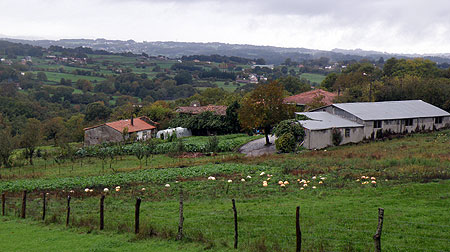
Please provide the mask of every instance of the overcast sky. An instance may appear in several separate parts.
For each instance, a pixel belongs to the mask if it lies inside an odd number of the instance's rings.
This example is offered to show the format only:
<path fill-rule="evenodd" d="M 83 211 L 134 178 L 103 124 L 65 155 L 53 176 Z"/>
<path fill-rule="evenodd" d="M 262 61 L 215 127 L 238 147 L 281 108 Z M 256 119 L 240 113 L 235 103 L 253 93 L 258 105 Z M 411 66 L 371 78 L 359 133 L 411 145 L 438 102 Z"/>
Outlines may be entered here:
<path fill-rule="evenodd" d="M 0 35 L 55 39 L 66 38 L 98 38 L 145 41 L 216 42 L 293 47 L 300 47 L 329 50 L 335 48 L 372 50 L 402 53 L 450 53 L 450 2 L 446 0 L 70 0 L 0 0 Z"/>

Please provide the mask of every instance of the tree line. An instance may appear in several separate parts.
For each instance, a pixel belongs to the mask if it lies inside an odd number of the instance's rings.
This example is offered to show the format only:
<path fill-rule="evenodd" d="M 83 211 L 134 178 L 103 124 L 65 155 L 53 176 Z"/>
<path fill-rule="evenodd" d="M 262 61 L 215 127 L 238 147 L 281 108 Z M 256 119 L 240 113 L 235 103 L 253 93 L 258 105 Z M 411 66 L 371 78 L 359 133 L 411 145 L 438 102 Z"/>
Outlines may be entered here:
<path fill-rule="evenodd" d="M 376 101 L 405 100 L 419 99 L 432 104 L 445 110 L 450 112 L 450 68 L 445 69 L 439 68 L 436 63 L 426 59 L 401 59 L 391 58 L 385 62 L 382 68 L 374 66 L 373 64 L 365 62 L 356 63 L 348 67 L 340 73 L 334 73 L 327 75 L 326 79 L 321 83 L 321 87 L 333 92 L 337 92 L 339 96 L 336 102 L 353 102 Z"/>

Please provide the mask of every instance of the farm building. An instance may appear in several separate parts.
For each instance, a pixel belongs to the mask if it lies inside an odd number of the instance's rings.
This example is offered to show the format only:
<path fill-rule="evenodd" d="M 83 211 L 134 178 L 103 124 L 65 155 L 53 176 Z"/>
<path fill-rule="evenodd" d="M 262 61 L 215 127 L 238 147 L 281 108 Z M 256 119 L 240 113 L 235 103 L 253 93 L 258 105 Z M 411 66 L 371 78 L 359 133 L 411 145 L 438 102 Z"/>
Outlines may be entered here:
<path fill-rule="evenodd" d="M 129 138 L 132 134 L 136 134 L 136 140 L 145 140 L 154 136 L 156 133 L 158 123 L 154 122 L 148 118 L 144 116 L 140 117 L 123 120 L 116 121 L 94 126 L 93 127 L 85 128 L 84 145 L 86 146 L 95 145 L 103 143 L 115 142 L 119 142 Z"/>
<path fill-rule="evenodd" d="M 308 104 L 318 103 L 322 103 L 323 106 L 330 105 L 332 104 L 334 99 L 337 97 L 337 93 L 333 93 L 320 89 L 310 91 L 291 96 L 287 97 L 284 99 L 284 103 L 288 104 L 292 104 L 302 108 L 304 109 Z"/>
<path fill-rule="evenodd" d="M 338 132 L 342 138 L 340 144 L 355 143 L 362 141 L 364 137 L 364 127 L 363 125 L 326 112 L 303 112 L 301 113 L 295 113 L 299 115 L 304 115 L 311 120 L 300 120 L 299 123 L 305 128 L 305 134 L 303 146 L 308 149 L 319 149 L 334 145 L 333 142 L 333 133 Z"/>
<path fill-rule="evenodd" d="M 349 103 L 344 103 L 332 104 L 312 111 L 319 111 L 326 112 L 357 123 L 364 126 L 364 137 L 368 139 L 373 139 L 380 133 L 389 133 L 396 134 L 416 132 L 426 130 L 440 129 L 446 127 L 450 127 L 450 113 L 421 100 L 408 100 L 404 101 L 369 102 Z"/>

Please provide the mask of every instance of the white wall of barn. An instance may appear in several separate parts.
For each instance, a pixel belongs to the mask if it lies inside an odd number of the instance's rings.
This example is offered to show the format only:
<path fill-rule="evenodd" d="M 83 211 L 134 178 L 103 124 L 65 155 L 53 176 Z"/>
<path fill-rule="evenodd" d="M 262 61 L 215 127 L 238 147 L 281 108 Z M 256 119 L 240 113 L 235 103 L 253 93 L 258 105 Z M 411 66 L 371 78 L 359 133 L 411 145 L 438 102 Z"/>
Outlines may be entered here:
<path fill-rule="evenodd" d="M 439 129 L 450 126 L 450 117 L 442 117 L 442 123 L 435 123 L 435 117 L 429 117 L 427 118 L 412 118 L 413 122 L 411 126 L 406 126 L 406 119 L 388 120 L 382 120 L 382 127 L 380 128 L 374 128 L 374 121 L 364 121 L 363 126 L 364 124 L 364 134 L 365 138 L 369 139 L 376 135 L 376 132 L 381 128 L 384 133 L 389 131 L 397 134 L 401 134 L 407 131 L 409 133 L 424 130 L 428 130 Z"/>
<path fill-rule="evenodd" d="M 310 149 L 320 149 L 325 148 L 329 146 L 333 146 L 332 137 L 332 129 L 316 130 L 305 129 L 305 135 L 303 147 Z M 342 137 L 342 141 L 340 145 L 351 143 L 357 143 L 362 141 L 364 137 L 364 129 L 361 127 L 355 127 L 351 128 L 337 128 L 340 132 Z M 349 129 L 351 135 L 347 136 L 345 134 L 345 129 Z"/>

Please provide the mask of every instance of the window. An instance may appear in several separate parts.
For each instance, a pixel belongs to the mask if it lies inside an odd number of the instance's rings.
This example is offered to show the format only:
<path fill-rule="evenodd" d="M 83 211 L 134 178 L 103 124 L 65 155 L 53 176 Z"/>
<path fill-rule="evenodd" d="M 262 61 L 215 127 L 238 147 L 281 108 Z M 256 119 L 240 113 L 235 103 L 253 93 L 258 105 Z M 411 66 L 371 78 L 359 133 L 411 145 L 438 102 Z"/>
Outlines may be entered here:
<path fill-rule="evenodd" d="M 345 137 L 350 137 L 350 129 L 345 129 Z"/>
<path fill-rule="evenodd" d="M 443 117 L 436 117 L 435 120 L 435 124 L 441 124 L 443 120 Z"/>
<path fill-rule="evenodd" d="M 374 121 L 374 123 L 373 127 L 376 128 L 382 128 L 382 121 L 380 120 L 376 121 Z"/>
<path fill-rule="evenodd" d="M 407 119 L 403 120 L 405 121 L 405 126 L 412 126 L 413 124 L 413 119 Z"/>

